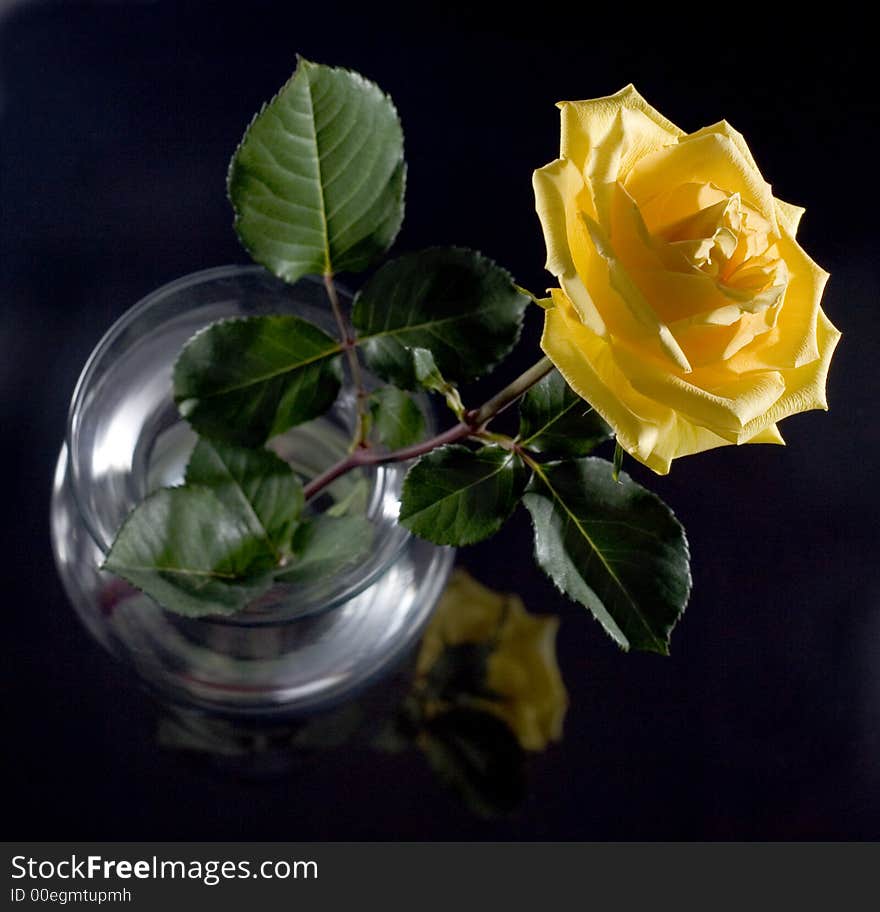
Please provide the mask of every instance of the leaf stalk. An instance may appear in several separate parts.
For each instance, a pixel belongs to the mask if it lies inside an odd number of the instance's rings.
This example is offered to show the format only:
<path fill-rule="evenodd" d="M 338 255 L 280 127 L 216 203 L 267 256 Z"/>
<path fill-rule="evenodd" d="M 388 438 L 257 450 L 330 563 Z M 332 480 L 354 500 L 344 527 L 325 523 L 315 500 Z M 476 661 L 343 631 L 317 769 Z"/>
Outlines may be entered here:
<path fill-rule="evenodd" d="M 380 453 L 368 448 L 361 446 L 309 482 L 304 489 L 305 499 L 309 500 L 341 476 L 356 468 L 405 461 L 424 455 L 437 447 L 457 442 L 482 431 L 491 420 L 516 401 L 531 387 L 552 370 L 553 365 L 548 358 L 544 357 L 480 407 L 466 412 L 459 423 L 439 434 L 422 442 L 387 453 Z"/>
<path fill-rule="evenodd" d="M 323 275 L 325 287 L 339 332 L 341 347 L 345 352 L 353 385 L 355 385 L 357 418 L 353 444 L 355 450 L 368 447 L 367 439 L 366 402 L 368 395 L 364 385 L 362 372 L 356 349 L 356 339 L 342 310 L 337 289 L 331 272 Z"/>

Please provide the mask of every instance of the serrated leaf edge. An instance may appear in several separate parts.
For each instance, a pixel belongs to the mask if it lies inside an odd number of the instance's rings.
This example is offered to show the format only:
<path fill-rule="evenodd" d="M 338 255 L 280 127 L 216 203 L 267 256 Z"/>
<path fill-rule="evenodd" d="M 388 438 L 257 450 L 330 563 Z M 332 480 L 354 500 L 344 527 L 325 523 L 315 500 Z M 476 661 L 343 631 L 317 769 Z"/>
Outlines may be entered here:
<path fill-rule="evenodd" d="M 559 504 L 570 519 L 576 526 L 633 608 L 642 625 L 647 631 L 652 641 L 659 647 L 656 651 L 663 655 L 669 655 L 668 642 L 657 638 L 637 604 L 607 562 L 601 550 L 596 547 L 589 535 L 552 486 L 546 476 L 541 465 L 529 459 L 528 463 L 533 469 L 533 480 L 536 476 L 551 493 L 554 501 Z M 668 505 L 656 495 L 636 483 L 625 473 L 621 473 L 621 479 L 625 482 L 630 481 L 662 504 L 681 531 L 685 562 L 686 586 L 686 597 L 676 620 L 676 625 L 684 613 L 689 600 L 693 582 L 690 566 L 690 551 L 689 544 L 684 528 Z M 570 594 L 564 591 L 554 577 L 540 562 L 537 551 L 537 529 L 535 532 L 536 560 L 542 567 L 560 592 L 570 598 Z M 629 641 L 614 621 L 621 637 L 615 636 L 608 631 L 624 651 L 629 651 L 630 646 Z M 607 613 L 611 617 L 597 593 L 584 581 L 587 586 Z M 614 469 L 610 462 L 595 457 L 584 457 L 595 461 L 608 463 L 609 473 Z M 531 483 L 527 487 L 525 493 L 540 496 Z M 670 633 L 674 626 L 670 627 Z"/>
<path fill-rule="evenodd" d="M 204 571 L 184 571 L 179 568 L 166 568 L 154 566 L 134 566 L 126 564 L 115 567 L 109 565 L 113 549 L 124 530 L 135 517 L 136 509 L 133 509 L 120 526 L 107 553 L 98 569 L 122 578 L 135 589 L 162 609 L 183 617 L 205 617 L 213 615 L 227 616 L 239 613 L 239 609 L 213 605 L 210 610 L 198 614 L 178 611 L 163 604 L 139 585 L 124 574 L 125 569 L 148 572 L 169 573 L 184 576 L 201 576 L 210 578 L 224 584 L 231 583 L 239 583 L 256 587 L 262 583 L 267 590 L 271 584 L 271 573 L 267 571 L 247 576 L 241 576 Z M 164 487 L 150 493 L 138 504 L 138 508 L 163 492 L 179 490 L 201 490 L 209 492 L 222 509 L 222 505 L 210 486 L 182 484 Z"/>
<path fill-rule="evenodd" d="M 176 388 L 179 366 L 185 354 L 199 338 L 218 327 L 274 319 L 285 319 L 308 325 L 322 333 L 334 345 L 328 351 L 294 366 L 259 377 L 247 383 L 215 390 L 208 394 L 200 394 L 198 399 L 209 399 L 248 388 L 257 383 L 266 382 L 283 375 L 340 355 L 343 350 L 341 344 L 320 327 L 298 316 L 289 314 L 268 314 L 242 317 L 230 317 L 217 320 L 198 330 L 185 343 L 175 361 L 172 372 L 174 397 L 177 404 L 191 397 L 178 395 Z"/>
<path fill-rule="evenodd" d="M 255 122 L 273 105 L 295 80 L 301 71 L 305 74 L 310 69 L 322 68 L 335 73 L 343 73 L 362 85 L 376 90 L 389 107 L 400 129 L 401 139 L 401 153 L 397 168 L 392 174 L 400 170 L 400 219 L 386 247 L 385 252 L 393 246 L 402 226 L 405 209 L 408 171 L 405 156 L 405 138 L 399 113 L 390 95 L 382 90 L 380 86 L 353 69 L 316 63 L 297 53 L 296 58 L 297 64 L 293 73 L 269 99 L 262 103 L 258 111 L 253 115 L 235 148 L 227 167 L 225 183 L 226 197 L 234 212 L 233 229 L 239 242 L 254 262 L 264 267 L 273 275 L 292 285 L 308 272 L 291 279 L 281 275 L 258 257 L 242 235 L 239 226 L 244 216 L 236 207 L 232 195 L 233 174 L 239 153 L 244 145 Z M 324 226 L 323 241 L 325 256 L 325 275 L 333 275 L 329 246 L 329 234 L 323 180 L 320 185 L 321 205 L 321 215 Z M 314 102 L 309 84 L 309 98 L 312 109 Z M 320 156 L 318 156 L 318 169 L 320 174 Z M 312 123 L 314 129 L 314 117 Z"/>
<path fill-rule="evenodd" d="M 519 458 L 515 452 L 509 452 L 509 459 L 498 466 L 495 470 L 478 480 L 452 493 L 407 517 L 399 516 L 399 522 L 419 537 L 423 537 L 413 530 L 408 523 L 411 519 L 442 502 L 490 479 L 510 466 L 513 461 Z M 507 512 L 501 516 L 497 517 L 498 521 L 496 526 L 489 532 L 476 538 L 459 538 L 452 540 L 438 536 L 427 540 L 442 546 L 465 546 L 477 543 L 494 535 L 509 518 L 512 514 L 521 497 L 517 497 Z M 460 450 L 476 456 L 480 451 L 472 451 L 465 447 L 458 445 L 446 445 L 430 452 L 435 453 L 452 450 Z M 401 495 L 401 510 L 406 497 L 407 483 L 410 473 L 421 461 L 421 458 L 411 468 L 404 479 L 403 489 Z M 488 446 L 480 449 L 485 450 L 502 448 Z"/>
<path fill-rule="evenodd" d="M 530 298 L 519 289 L 509 271 L 490 257 L 475 249 L 457 245 L 433 245 L 413 252 L 403 254 L 383 264 L 361 289 L 356 294 L 352 302 L 352 316 L 353 318 L 358 301 L 374 277 L 404 259 L 419 256 L 423 254 L 448 251 L 468 254 L 500 271 L 510 283 L 515 293 L 525 301 L 516 326 L 516 331 L 510 345 L 495 359 L 484 363 L 477 373 L 469 373 L 463 382 L 474 382 L 488 375 L 506 358 L 519 342 L 522 333 L 525 313 Z M 395 330 L 384 331 L 367 335 L 358 334 L 355 341 L 358 345 L 371 340 L 389 336 L 394 338 L 396 334 L 440 323 L 463 319 L 464 315 L 455 316 L 399 328 Z M 412 346 L 395 339 L 408 352 L 426 346 Z"/>

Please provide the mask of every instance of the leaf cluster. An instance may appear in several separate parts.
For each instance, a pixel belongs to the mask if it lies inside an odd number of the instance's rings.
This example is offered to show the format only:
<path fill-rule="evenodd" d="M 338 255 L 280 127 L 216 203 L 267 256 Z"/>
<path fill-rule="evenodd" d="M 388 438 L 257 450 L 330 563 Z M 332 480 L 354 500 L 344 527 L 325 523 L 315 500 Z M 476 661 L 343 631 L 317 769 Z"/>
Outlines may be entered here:
<path fill-rule="evenodd" d="M 615 479 L 612 463 L 587 455 L 611 435 L 603 420 L 571 390 L 555 369 L 529 390 L 521 401 L 519 434 L 513 439 L 500 438 L 489 444 L 443 446 L 422 457 L 406 474 L 400 516 L 401 522 L 417 534 L 438 544 L 467 545 L 495 535 L 521 500 L 532 517 L 536 561 L 564 594 L 588 608 L 620 647 L 667 653 L 670 634 L 688 599 L 690 584 L 687 541 L 682 527 L 664 502 L 622 473 Z"/>
<path fill-rule="evenodd" d="M 359 411 L 349 467 L 419 455 L 405 478 L 399 520 L 415 534 L 441 545 L 463 546 L 494 535 L 521 501 L 532 516 L 537 561 L 561 591 L 588 608 L 620 646 L 666 652 L 670 633 L 687 600 L 690 584 L 685 532 L 664 503 L 592 453 L 611 433 L 603 421 L 554 370 L 527 391 L 520 404 L 520 430 L 514 439 L 490 433 L 480 410 L 466 410 L 458 386 L 488 373 L 508 355 L 518 340 L 529 296 L 503 268 L 475 251 L 445 246 L 402 255 L 381 265 L 354 297 L 350 315 L 342 312 L 332 279 L 335 273 L 372 267 L 391 245 L 403 221 L 406 172 L 402 130 L 391 99 L 358 74 L 301 60 L 293 77 L 253 120 L 231 162 L 227 183 L 238 235 L 253 259 L 290 284 L 308 274 L 323 276 L 338 332 L 334 335 L 298 316 L 283 314 L 218 321 L 188 341 L 174 366 L 173 394 L 180 413 L 200 435 L 181 486 L 155 491 L 126 519 L 103 566 L 146 592 L 167 609 L 192 616 L 239 612 L 272 587 L 326 578 L 356 565 L 370 547 L 372 527 L 365 514 L 342 506 L 317 516 L 307 506 L 302 480 L 265 444 L 295 426 L 321 417 L 336 401 L 347 368 Z M 440 396 L 459 422 L 445 446 L 423 445 L 426 418 L 413 394 L 418 391 Z"/>

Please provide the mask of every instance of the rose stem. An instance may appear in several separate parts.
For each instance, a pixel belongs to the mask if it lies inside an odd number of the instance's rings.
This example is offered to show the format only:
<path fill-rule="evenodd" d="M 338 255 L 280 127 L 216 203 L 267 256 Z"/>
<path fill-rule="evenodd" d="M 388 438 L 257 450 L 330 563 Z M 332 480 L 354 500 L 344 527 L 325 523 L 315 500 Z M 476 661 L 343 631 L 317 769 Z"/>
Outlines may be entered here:
<path fill-rule="evenodd" d="M 341 344 L 346 353 L 352 381 L 356 390 L 356 400 L 357 420 L 354 439 L 355 448 L 363 448 L 367 446 L 365 438 L 365 414 L 367 393 L 363 381 L 361 369 L 356 350 L 356 341 L 343 314 L 332 273 L 325 273 L 323 277 L 325 287 L 339 331 Z"/>
<path fill-rule="evenodd" d="M 339 477 L 354 468 L 408 460 L 423 455 L 440 446 L 461 440 L 478 432 L 492 419 L 515 401 L 554 368 L 549 358 L 544 357 L 480 407 L 466 412 L 461 422 L 434 437 L 411 446 L 388 453 L 380 453 L 361 447 L 308 483 L 304 488 L 305 498 L 310 499 Z"/>

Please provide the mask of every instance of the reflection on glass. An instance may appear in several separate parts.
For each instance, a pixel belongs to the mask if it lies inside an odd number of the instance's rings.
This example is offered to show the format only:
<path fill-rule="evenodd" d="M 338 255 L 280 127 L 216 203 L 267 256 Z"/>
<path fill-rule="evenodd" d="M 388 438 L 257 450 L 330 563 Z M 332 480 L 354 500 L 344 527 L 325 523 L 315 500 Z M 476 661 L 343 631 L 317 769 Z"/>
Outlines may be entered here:
<path fill-rule="evenodd" d="M 134 506 L 155 489 L 181 481 L 196 438 L 172 400 L 171 377 L 176 354 L 193 334 L 218 319 L 280 313 L 298 316 L 326 328 L 333 325 L 320 282 L 282 283 L 258 267 L 221 267 L 181 278 L 150 295 L 121 317 L 98 344 L 79 379 L 54 482 L 51 516 L 52 541 L 59 572 L 72 604 L 94 637 L 164 699 L 220 716 L 291 718 L 325 709 L 352 698 L 416 644 L 450 570 L 454 552 L 412 537 L 396 520 L 405 466 L 395 465 L 340 477 L 312 507 L 336 515 L 359 515 L 372 525 L 373 539 L 368 555 L 338 572 L 310 580 L 279 582 L 235 616 L 192 618 L 172 614 L 101 567 L 112 540 Z M 354 391 L 345 385 L 332 408 L 319 419 L 295 427 L 272 441 L 273 447 L 305 480 L 324 470 L 346 453 L 356 415 Z"/>
<path fill-rule="evenodd" d="M 416 651 L 399 671 L 354 699 L 326 712 L 279 725 L 234 722 L 170 707 L 159 725 L 159 742 L 165 748 L 200 755 L 229 770 L 254 776 L 286 773 L 315 758 L 316 753 L 356 743 L 383 752 L 419 751 L 441 780 L 453 788 L 475 814 L 486 817 L 510 813 L 519 805 L 526 792 L 526 752 L 540 752 L 561 739 L 568 698 L 556 659 L 555 643 L 558 618 L 529 614 L 518 595 L 489 590 L 460 569 L 454 571 Z"/>

